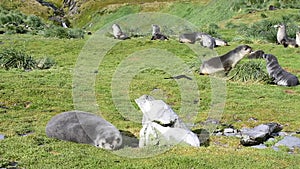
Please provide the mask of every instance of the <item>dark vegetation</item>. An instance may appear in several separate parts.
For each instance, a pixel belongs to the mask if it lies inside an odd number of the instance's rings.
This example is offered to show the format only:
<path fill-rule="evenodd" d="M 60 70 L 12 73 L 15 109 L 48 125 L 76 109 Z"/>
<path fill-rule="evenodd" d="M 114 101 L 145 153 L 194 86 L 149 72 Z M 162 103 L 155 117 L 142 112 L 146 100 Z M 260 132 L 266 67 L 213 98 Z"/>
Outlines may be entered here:
<path fill-rule="evenodd" d="M 35 15 L 26 15 L 20 12 L 21 11 L 3 9 L 5 8 L 1 7 L 0 8 L 0 33 L 3 34 L 24 34 L 41 35 L 46 37 L 71 38 L 84 38 L 84 31 L 80 29 L 70 28 L 64 28 L 60 26 L 50 22 L 49 23 L 45 23 L 41 18 Z"/>

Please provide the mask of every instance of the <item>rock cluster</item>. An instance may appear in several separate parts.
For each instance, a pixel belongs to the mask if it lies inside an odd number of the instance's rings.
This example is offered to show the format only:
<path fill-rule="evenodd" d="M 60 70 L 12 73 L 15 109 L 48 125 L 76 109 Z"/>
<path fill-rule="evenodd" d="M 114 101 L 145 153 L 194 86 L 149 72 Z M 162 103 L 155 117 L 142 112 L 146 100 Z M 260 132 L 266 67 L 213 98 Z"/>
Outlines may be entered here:
<path fill-rule="evenodd" d="M 139 147 L 142 147 L 150 145 L 172 145 L 180 143 L 185 143 L 192 146 L 199 147 L 200 143 L 199 139 L 196 134 L 189 130 L 174 111 L 162 100 L 155 100 L 152 96 L 144 95 L 139 98 L 135 100 L 139 107 L 143 113 L 142 128 L 140 131 Z"/>

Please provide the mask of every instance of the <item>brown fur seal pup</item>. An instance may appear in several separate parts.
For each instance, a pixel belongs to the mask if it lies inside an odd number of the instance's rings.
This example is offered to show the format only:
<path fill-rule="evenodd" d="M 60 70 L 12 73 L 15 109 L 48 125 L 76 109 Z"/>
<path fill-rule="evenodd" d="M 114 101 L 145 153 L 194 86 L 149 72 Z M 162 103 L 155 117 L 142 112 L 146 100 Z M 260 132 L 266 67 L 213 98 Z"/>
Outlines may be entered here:
<path fill-rule="evenodd" d="M 193 44 L 197 41 L 201 39 L 201 37 L 202 33 L 198 32 L 194 32 L 192 33 L 185 33 L 180 35 L 179 38 L 179 42 L 182 43 L 188 43 Z"/>
<path fill-rule="evenodd" d="M 218 57 L 214 57 L 210 59 L 203 62 L 200 68 L 200 74 L 212 74 L 221 71 L 225 71 L 225 73 L 228 73 L 245 55 L 249 54 L 252 50 L 252 49 L 250 46 L 246 45 L 241 45 L 223 55 Z"/>
<path fill-rule="evenodd" d="M 167 36 L 163 35 L 160 31 L 160 27 L 158 25 L 152 24 L 152 36 L 151 40 L 168 40 Z"/>
<path fill-rule="evenodd" d="M 117 39 L 123 40 L 130 39 L 130 37 L 129 37 L 123 32 L 122 31 L 119 25 L 117 24 L 113 24 L 112 26 L 114 38 Z"/>
<path fill-rule="evenodd" d="M 277 34 L 277 42 L 278 44 L 282 44 L 285 47 L 291 46 L 292 47 L 298 47 L 298 45 L 296 43 L 295 39 L 289 38 L 287 35 L 286 29 L 286 25 L 282 24 L 277 25 L 273 26 L 278 29 Z"/>
<path fill-rule="evenodd" d="M 256 50 L 256 51 L 249 53 L 251 54 L 247 57 L 250 59 L 258 59 L 263 58 L 264 52 L 263 50 Z"/>
<path fill-rule="evenodd" d="M 118 129 L 110 123 L 100 117 L 96 115 L 84 112 L 78 111 L 71 111 L 67 112 L 64 112 L 57 115 L 52 118 L 48 123 L 46 127 L 46 132 L 47 136 L 63 140 L 76 142 L 81 143 L 90 144 L 102 148 L 110 150 L 117 149 L 121 146 L 122 142 L 122 137 Z"/>
<path fill-rule="evenodd" d="M 200 44 L 205 47 L 212 49 L 216 46 L 216 43 L 214 38 L 208 34 L 203 33 L 201 36 Z"/>
<path fill-rule="evenodd" d="M 294 75 L 284 70 L 279 64 L 277 59 L 274 55 L 270 54 L 264 54 L 263 57 L 266 61 L 267 62 L 266 65 L 267 71 L 270 77 L 274 79 L 273 82 L 277 84 L 277 85 L 286 86 L 295 86 L 299 84 L 299 80 L 298 80 L 297 76 Z"/>

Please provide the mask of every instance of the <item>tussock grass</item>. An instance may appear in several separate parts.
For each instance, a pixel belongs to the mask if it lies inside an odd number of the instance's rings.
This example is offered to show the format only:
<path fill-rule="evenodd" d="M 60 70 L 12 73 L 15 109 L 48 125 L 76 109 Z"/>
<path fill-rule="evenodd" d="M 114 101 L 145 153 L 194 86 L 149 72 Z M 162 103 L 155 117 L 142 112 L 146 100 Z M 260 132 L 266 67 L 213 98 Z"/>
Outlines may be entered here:
<path fill-rule="evenodd" d="M 233 81 L 248 82 L 262 82 L 266 83 L 271 81 L 267 72 L 266 71 L 266 66 L 264 60 L 254 61 L 255 60 L 251 60 L 241 63 L 237 64 L 236 67 L 231 70 L 228 75 L 228 78 Z"/>
<path fill-rule="evenodd" d="M 19 49 L 11 48 L 6 48 L 1 51 L 0 54 L 0 67 L 4 68 L 7 70 L 15 68 L 25 70 L 31 70 L 36 68 L 41 69 L 47 69 L 51 67 L 55 64 L 54 60 L 51 59 L 46 57 L 38 60 L 36 60 L 25 52 Z"/>

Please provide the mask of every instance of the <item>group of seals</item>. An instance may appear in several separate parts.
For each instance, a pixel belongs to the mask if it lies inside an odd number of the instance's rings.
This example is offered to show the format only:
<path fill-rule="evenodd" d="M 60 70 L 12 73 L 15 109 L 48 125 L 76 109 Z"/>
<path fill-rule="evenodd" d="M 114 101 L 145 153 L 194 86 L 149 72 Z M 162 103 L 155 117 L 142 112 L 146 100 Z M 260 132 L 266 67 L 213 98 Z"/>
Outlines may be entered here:
<path fill-rule="evenodd" d="M 225 41 L 221 39 L 212 37 L 212 36 L 206 33 L 198 32 L 194 32 L 192 33 L 185 33 L 180 35 L 179 38 L 179 42 L 184 43 L 189 43 L 194 44 L 195 42 L 199 40 L 201 45 L 208 48 L 213 49 L 214 47 L 223 46 L 228 46 L 228 43 Z"/>
<path fill-rule="evenodd" d="M 239 46 L 225 54 L 217 57 L 214 57 L 210 59 L 203 62 L 200 68 L 200 74 L 212 74 L 221 71 L 225 71 L 225 73 L 227 73 L 243 58 L 252 51 L 252 48 L 250 46 L 246 45 L 241 45 Z"/>
<path fill-rule="evenodd" d="M 64 112 L 57 115 L 52 118 L 48 123 L 46 127 L 46 135 L 49 137 L 56 138 L 62 140 L 70 141 L 87 144 L 93 145 L 97 147 L 109 150 L 114 150 L 119 148 L 122 144 L 122 137 L 118 129 L 110 123 L 102 118 L 96 115 L 90 113 L 79 111 L 70 111 L 68 112 Z"/>
<path fill-rule="evenodd" d="M 228 44 L 227 42 L 221 39 L 215 38 L 210 35 L 206 33 L 198 32 L 194 32 L 192 33 L 185 33 L 180 35 L 179 38 L 179 42 L 184 43 L 189 43 L 193 44 L 197 41 L 200 41 L 200 44 L 205 47 L 212 49 L 215 47 L 222 46 L 227 46 Z M 168 40 L 168 38 L 166 35 L 162 34 L 159 25 L 153 24 L 152 24 L 152 35 L 151 40 Z M 115 39 L 125 40 L 130 38 L 123 32 L 118 24 L 114 24 L 112 25 L 113 33 Z"/>
<path fill-rule="evenodd" d="M 298 44 L 297 44 L 295 39 L 289 38 L 286 31 L 286 25 L 282 24 L 277 25 L 273 26 L 278 29 L 277 34 L 277 42 L 278 44 L 282 44 L 285 47 L 291 46 L 292 47 L 297 47 L 300 45 Z M 296 35 L 297 37 L 297 32 Z"/>
<path fill-rule="evenodd" d="M 252 59 L 259 59 L 261 58 L 266 60 L 266 68 L 269 75 L 273 80 L 274 83 L 278 85 L 285 86 L 295 86 L 299 84 L 299 81 L 297 77 L 289 72 L 288 72 L 282 68 L 279 64 L 278 60 L 275 55 L 269 54 L 265 54 L 265 52 L 261 50 L 258 50 L 250 54 L 249 58 Z"/>

